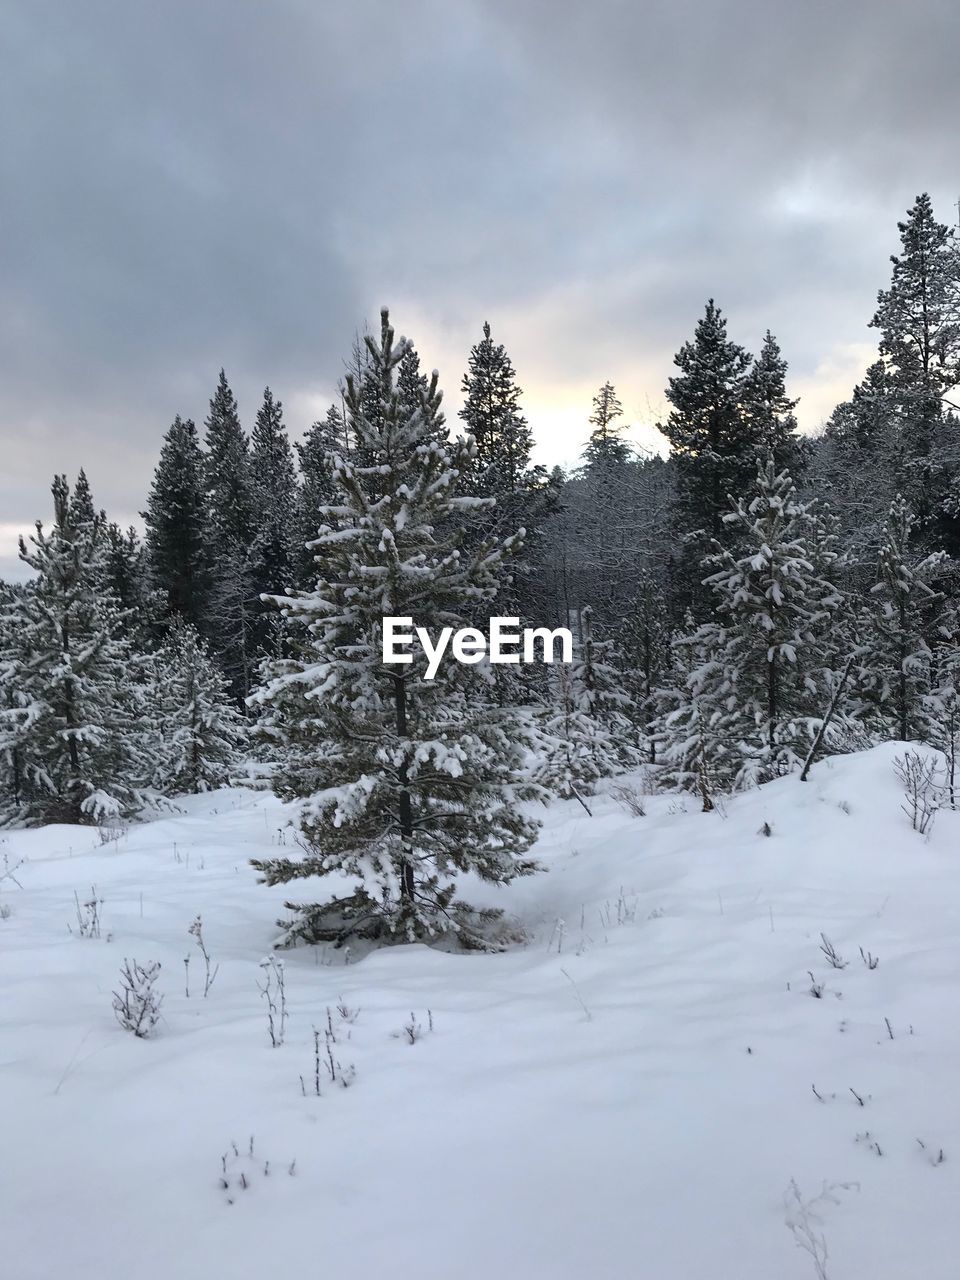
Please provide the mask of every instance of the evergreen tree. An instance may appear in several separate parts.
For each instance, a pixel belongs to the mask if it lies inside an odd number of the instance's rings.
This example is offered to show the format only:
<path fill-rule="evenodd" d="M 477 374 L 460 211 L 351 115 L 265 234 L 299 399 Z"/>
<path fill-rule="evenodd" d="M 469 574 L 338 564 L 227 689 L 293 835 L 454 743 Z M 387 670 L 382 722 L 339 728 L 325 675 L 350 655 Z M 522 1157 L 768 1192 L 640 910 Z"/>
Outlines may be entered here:
<path fill-rule="evenodd" d="M 320 580 L 315 589 L 282 602 L 285 615 L 300 637 L 294 658 L 271 664 L 269 683 L 255 698 L 265 709 L 265 733 L 290 754 L 276 781 L 280 795 L 303 798 L 301 830 L 309 851 L 304 859 L 272 858 L 255 862 L 268 884 L 338 872 L 358 881 L 356 892 L 320 905 L 291 905 L 298 915 L 286 924 L 287 940 L 343 940 L 356 936 L 391 942 L 452 934 L 468 944 L 485 945 L 484 924 L 492 913 L 476 913 L 454 899 L 456 874 L 469 872 L 498 885 L 535 868 L 525 857 L 537 827 L 517 806 L 539 792 L 522 777 L 527 735 L 515 711 L 479 705 L 473 687 L 482 677 L 474 666 L 450 662 L 429 682 L 422 656 L 403 666 L 383 664 L 381 646 L 384 616 L 411 617 L 430 630 L 458 623 L 477 601 L 493 599 L 512 540 L 461 557 L 462 523 L 457 517 L 477 499 L 456 496 L 458 475 L 472 464 L 472 441 L 443 446 L 433 436 L 441 404 L 435 375 L 416 410 L 403 410 L 395 377 L 407 343 L 397 343 L 384 310 L 379 341 L 366 343 L 381 391 L 382 422 L 369 421 L 360 385 L 349 375 L 346 396 L 352 432 L 372 468 L 340 458 L 335 469 L 336 500 L 327 511 L 330 523 L 319 539 Z"/>
<path fill-rule="evenodd" d="M 655 724 L 659 711 L 658 692 L 667 681 L 671 664 L 670 639 L 667 604 L 663 588 L 650 572 L 642 572 L 637 583 L 637 592 L 619 626 L 618 639 L 624 667 L 624 686 L 632 711 L 631 715 L 650 764 L 657 762 L 657 743 Z"/>
<path fill-rule="evenodd" d="M 899 495 L 891 506 L 879 558 L 877 580 L 871 591 L 867 627 L 868 649 L 860 683 L 879 716 L 881 727 L 890 737 L 904 741 L 929 739 L 931 732 L 928 698 L 936 683 L 932 648 L 944 640 L 943 597 L 934 584 L 944 559 L 943 553 L 923 554 L 911 550 L 912 515 L 906 501 Z"/>
<path fill-rule="evenodd" d="M 759 469 L 755 492 L 749 500 L 739 499 L 725 520 L 733 527 L 736 553 L 721 549 L 704 563 L 714 570 L 706 580 L 716 600 L 717 620 L 702 625 L 688 640 L 679 642 L 679 660 L 687 671 L 685 696 L 665 721 L 666 759 L 673 766 L 680 784 L 701 789 L 705 772 L 712 787 L 748 786 L 788 772 L 804 759 L 829 698 L 832 674 L 838 663 L 836 626 L 845 602 L 833 579 L 835 537 L 815 510 L 799 502 L 788 472 L 776 473 L 772 459 Z M 845 723 L 843 715 L 832 722 L 828 741 L 840 745 Z"/>
<path fill-rule="evenodd" d="M 865 591 L 884 535 L 885 516 L 903 478 L 898 411 L 887 369 L 881 360 L 869 367 L 863 380 L 854 389 L 851 399 L 837 406 L 810 453 L 805 475 L 805 492 L 828 503 L 838 520 L 842 544 L 853 558 L 853 572 L 857 588 Z"/>
<path fill-rule="evenodd" d="M 799 400 L 788 398 L 786 391 L 787 363 L 774 336 L 767 330 L 760 352 L 744 379 L 744 407 L 748 438 L 756 442 L 760 457 L 772 457 L 776 471 L 787 469 L 796 478 L 802 469 L 804 457 L 797 435 L 797 422 L 794 411 Z"/>
<path fill-rule="evenodd" d="M 626 689 L 623 674 L 617 667 L 612 642 L 595 637 L 592 609 L 588 605 L 580 612 L 581 631 L 573 665 L 558 665 L 553 681 L 555 694 L 541 718 L 540 763 L 536 772 L 537 780 L 564 798 L 579 797 L 593 793 L 597 781 L 635 767 L 641 762 L 642 753 L 636 744 L 636 709 Z"/>
<path fill-rule="evenodd" d="M 297 447 L 300 465 L 301 481 L 297 496 L 296 530 L 298 582 L 303 588 L 315 582 L 314 552 L 308 548 L 319 536 L 326 519 L 322 513 L 333 500 L 335 489 L 333 476 L 336 458 L 346 453 L 346 427 L 340 410 L 332 404 L 323 419 L 313 423 Z"/>
<path fill-rule="evenodd" d="M 870 324 L 881 332 L 880 351 L 886 362 L 899 420 L 901 473 L 896 484 L 913 511 L 913 537 L 928 549 L 949 546 L 952 551 L 960 550 L 960 539 L 951 497 L 957 474 L 955 424 L 945 419 L 945 400 L 960 381 L 960 249 L 953 230 L 936 221 L 928 194 L 918 196 L 905 221 L 898 224 L 903 252 L 893 257 L 891 287 L 879 293 L 877 310 Z"/>
<path fill-rule="evenodd" d="M 236 400 L 221 368 L 217 390 L 211 400 L 205 424 L 205 473 L 212 533 L 215 543 L 234 542 L 244 548 L 249 546 L 255 521 L 255 511 L 248 439 L 241 426 Z"/>
<path fill-rule="evenodd" d="M 84 524 L 91 523 L 98 519 L 105 522 L 105 516 L 103 512 L 97 512 L 95 508 L 92 493 L 85 470 L 81 467 L 70 500 L 70 515 L 71 523 L 78 527 Z"/>
<path fill-rule="evenodd" d="M 17 746 L 20 763 L 20 817 L 26 822 L 93 822 L 134 812 L 144 801 L 144 787 L 155 762 L 153 741 L 141 726 L 143 707 L 137 659 L 121 633 L 123 616 L 112 597 L 104 591 L 105 522 L 84 500 L 72 501 L 65 477 L 57 477 L 53 485 L 54 523 L 48 534 L 39 522 L 29 548 L 21 538 L 20 556 L 38 577 L 14 600 L 5 629 L 13 635 L 12 675 L 16 702 L 28 709 Z M 8 648 L 5 668 L 12 670 Z"/>
<path fill-rule="evenodd" d="M 590 714 L 585 704 L 583 685 L 569 665 L 558 664 L 550 670 L 551 695 L 539 718 L 535 780 L 561 798 L 582 800 L 594 792 L 599 781 L 621 771 L 621 762 L 616 742 L 607 727 Z"/>
<path fill-rule="evenodd" d="M 676 544 L 670 518 L 673 494 L 673 464 L 659 457 L 638 455 L 625 462 L 585 467 L 555 488 L 560 510 L 550 515 L 543 526 L 544 553 L 539 571 L 544 602 L 538 615 L 567 625 L 585 604 L 595 608 L 598 621 L 606 628 L 619 628 L 631 612 L 642 581 L 648 577 L 665 585 L 666 573 Z"/>
<path fill-rule="evenodd" d="M 239 764 L 246 739 L 246 727 L 231 698 L 224 678 L 210 657 L 205 644 L 193 626 L 177 620 L 153 661 L 152 705 L 157 709 L 162 742 L 162 753 L 155 779 L 157 787 L 166 794 L 196 793 L 228 785 L 232 774 Z"/>
<path fill-rule="evenodd" d="M 593 410 L 588 421 L 593 427 L 583 456 L 585 464 L 589 467 L 626 464 L 630 457 L 630 447 L 622 438 L 622 432 L 626 430 L 626 424 L 616 422 L 623 414 L 622 406 L 611 383 L 607 380 L 593 398 Z"/>
<path fill-rule="evenodd" d="M 626 425 L 618 422 L 623 410 L 611 382 L 602 386 L 593 400 L 593 411 L 589 419 L 593 429 L 582 454 L 583 464 L 566 495 L 567 521 L 570 539 L 577 548 L 577 558 L 588 561 L 584 566 L 587 589 L 585 599 L 600 609 L 602 618 L 617 614 L 621 596 L 623 562 L 633 560 L 631 530 L 644 506 L 637 492 L 638 463 L 629 446 L 620 436 Z M 631 564 L 627 571 L 632 580 L 635 566 Z"/>
<path fill-rule="evenodd" d="M 363 403 L 365 417 L 378 434 L 382 429 L 384 420 L 383 389 L 378 370 L 371 362 L 368 347 L 369 330 L 365 327 L 363 334 L 355 333 L 350 358 L 346 365 L 347 377 L 351 378 Z M 358 464 L 369 465 L 369 458 L 359 455 L 364 446 L 355 436 L 349 439 L 348 452 L 355 456 Z M 343 401 L 345 385 L 341 383 L 339 387 Z M 348 423 L 347 428 L 348 438 L 352 434 Z"/>
<path fill-rule="evenodd" d="M 933 675 L 930 691 L 925 699 L 926 740 L 933 746 L 943 752 L 945 763 L 945 788 L 946 802 L 955 810 L 960 800 L 960 648 L 956 641 L 956 617 L 949 641 L 934 649 Z"/>
<path fill-rule="evenodd" d="M 191 420 L 182 420 L 178 415 L 165 437 L 143 518 L 146 526 L 146 556 L 149 580 L 159 599 L 161 611 L 167 618 L 178 617 L 201 628 L 205 625 L 211 584 L 210 530 L 205 493 L 204 461 L 195 425 Z"/>
<path fill-rule="evenodd" d="M 611 640 L 598 638 L 595 632 L 593 609 L 589 605 L 581 611 L 581 641 L 573 673 L 574 687 L 580 690 L 580 705 L 585 712 L 609 731 L 621 771 L 640 764 L 641 754 L 634 743 L 636 710 L 626 689 L 620 662 Z"/>
<path fill-rule="evenodd" d="M 412 417 L 419 409 L 422 399 L 427 396 L 429 389 L 429 381 L 420 369 L 420 358 L 413 345 L 409 344 L 406 351 L 399 364 L 397 374 L 397 388 L 403 412 Z M 435 438 L 442 443 L 447 439 L 447 431 L 442 415 L 434 426 Z"/>
<path fill-rule="evenodd" d="M 22 642 L 21 601 L 29 586 L 15 587 L 0 580 L 0 826 L 23 820 L 30 795 L 44 786 L 43 768 L 32 759 L 29 750 L 35 726 L 44 709 L 27 682 L 27 662 L 29 655 Z"/>
<path fill-rule="evenodd" d="M 135 527 L 131 526 L 124 532 L 114 521 L 106 526 L 105 570 L 107 590 L 115 599 L 122 610 L 132 612 L 141 610 L 145 604 L 144 551 Z"/>
<path fill-rule="evenodd" d="M 251 462 L 255 531 L 250 554 L 250 572 L 256 594 L 280 594 L 293 585 L 295 576 L 297 479 L 292 450 L 283 424 L 282 406 L 267 386 L 252 435 Z"/>
<path fill-rule="evenodd" d="M 474 547 L 489 539 L 507 536 L 519 528 L 525 531 L 523 551 L 513 563 L 511 579 L 503 584 L 499 605 L 502 611 L 525 618 L 543 616 L 544 600 L 541 577 L 546 552 L 542 530 L 545 519 L 557 508 L 557 494 L 544 469 L 529 463 L 534 438 L 520 407 L 521 390 L 517 384 L 514 366 L 503 345 L 493 342 L 489 323 L 484 323 L 482 340 L 471 349 L 462 383 L 465 400 L 459 415 L 476 441 L 476 453 L 461 483 L 464 492 L 495 499 L 493 506 L 473 513 L 465 546 Z M 497 668 L 496 677 L 500 698 L 516 696 L 515 686 L 528 675 L 510 668 Z M 473 619 L 480 624 L 484 620 L 480 612 Z"/>
<path fill-rule="evenodd" d="M 669 379 L 666 397 L 674 408 L 659 428 L 670 442 L 676 477 L 674 527 L 679 543 L 675 575 L 681 598 L 675 606 L 692 607 L 699 616 L 709 609 L 709 597 L 701 590 L 696 570 L 710 540 L 720 540 L 729 499 L 746 491 L 763 450 L 756 427 L 745 414 L 746 379 L 751 360 L 744 348 L 728 339 L 726 321 L 712 299 L 707 304 L 704 317 L 698 322 L 693 341 L 685 343 L 674 359 L 680 373 Z"/>
<path fill-rule="evenodd" d="M 478 492 L 496 495 L 516 492 L 524 487 L 532 446 L 532 433 L 520 407 L 521 389 L 517 386 L 514 366 L 503 345 L 493 343 L 489 322 L 484 322 L 482 340 L 471 349 L 461 388 L 466 398 L 459 414 L 476 442 L 476 453 L 471 468 Z"/>
<path fill-rule="evenodd" d="M 827 425 L 826 434 L 844 440 L 865 455 L 885 447 L 895 424 L 896 405 L 893 382 L 883 361 L 875 361 L 867 370 L 863 379 L 854 389 L 851 400 L 838 406 Z"/>
<path fill-rule="evenodd" d="M 257 621 L 260 614 L 251 550 L 256 528 L 256 507 L 248 441 L 240 423 L 235 399 L 222 369 L 206 422 L 206 488 L 210 518 L 212 561 L 215 570 L 206 630 L 236 696 L 242 700 L 250 691 L 255 663 Z"/>
<path fill-rule="evenodd" d="M 881 352 L 889 364 L 900 401 L 913 452 L 921 457 L 931 452 L 935 429 L 941 418 L 943 397 L 960 382 L 960 255 L 953 230 L 935 220 L 929 194 L 922 193 L 899 226 L 902 254 L 891 258 L 893 270 L 890 289 L 879 292 L 877 310 L 870 324 L 881 332 Z"/>
<path fill-rule="evenodd" d="M 654 732 L 663 769 L 658 779 L 666 786 L 698 794 L 701 799 L 703 813 L 715 809 L 714 796 L 731 786 L 739 771 L 741 762 L 736 741 L 729 736 L 724 720 L 725 703 L 721 695 L 725 690 L 725 675 L 721 659 L 728 640 L 727 630 L 718 622 L 697 627 L 692 614 L 687 612 L 682 630 L 674 639 L 672 658 L 673 683 L 664 685 L 656 693 L 657 716 L 654 722 Z"/>

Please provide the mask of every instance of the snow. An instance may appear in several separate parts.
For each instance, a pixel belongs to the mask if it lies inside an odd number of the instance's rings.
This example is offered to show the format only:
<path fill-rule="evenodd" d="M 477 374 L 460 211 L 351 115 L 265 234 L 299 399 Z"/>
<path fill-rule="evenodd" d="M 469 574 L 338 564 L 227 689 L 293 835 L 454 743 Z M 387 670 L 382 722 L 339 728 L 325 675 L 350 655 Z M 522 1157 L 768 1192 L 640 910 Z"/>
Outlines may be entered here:
<path fill-rule="evenodd" d="M 693 797 L 649 796 L 646 817 L 632 817 L 609 794 L 594 797 L 592 819 L 575 800 L 552 806 L 535 853 L 549 870 L 504 889 L 471 885 L 470 900 L 502 905 L 529 930 L 529 944 L 499 955 L 460 955 L 408 945 L 361 956 L 309 948 L 282 953 L 289 1016 L 283 1046 L 271 1048 L 260 984 L 285 889 L 259 886 L 246 860 L 276 854 L 291 811 L 258 792 L 220 791 L 182 801 L 182 810 L 102 843 L 97 829 L 58 826 L 0 836 L 0 869 L 25 861 L 0 887 L 3 1088 L 0 1177 L 0 1267 L 11 1280 L 253 1280 L 275 1274 L 460 1280 L 655 1277 L 659 1280 L 808 1280 L 817 1273 L 785 1224 L 784 1194 L 793 1178 L 808 1201 L 827 1184 L 855 1183 L 819 1209 L 831 1280 L 954 1280 L 960 1164 L 958 973 L 960 969 L 960 815 L 941 811 L 928 840 L 910 830 L 893 768 L 896 744 L 818 763 L 806 785 L 788 776 L 701 815 Z M 123 959 L 161 963 L 162 1018 L 155 1038 L 140 1040 L 118 1027 L 110 1007 Z M 321 1069 L 322 1097 L 313 1096 L 313 1026 L 322 1031 L 331 1008 L 335 1060 L 356 1079 L 344 1090 Z M 77 937 L 73 891 L 85 902 L 93 884 L 101 900 L 102 938 Z M 202 960 L 189 930 L 198 914 L 217 977 L 204 1000 Z M 822 930 L 849 966 L 833 970 L 820 950 Z M 403 1030 L 412 1013 L 423 1031 L 413 1044 Z M 190 999 L 184 994 L 184 956 L 190 955 Z M 351 1023 L 337 1013 L 338 1002 L 360 1013 Z M 859 947 L 880 959 L 874 970 L 861 961 Z M 814 999 L 808 969 L 825 990 Z"/>

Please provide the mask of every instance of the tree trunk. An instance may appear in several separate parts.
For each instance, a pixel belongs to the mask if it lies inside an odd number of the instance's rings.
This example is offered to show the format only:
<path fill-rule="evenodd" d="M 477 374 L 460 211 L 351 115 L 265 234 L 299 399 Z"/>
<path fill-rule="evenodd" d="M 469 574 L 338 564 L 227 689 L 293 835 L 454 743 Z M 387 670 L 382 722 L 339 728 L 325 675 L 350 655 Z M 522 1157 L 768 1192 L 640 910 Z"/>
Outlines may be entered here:
<path fill-rule="evenodd" d="M 13 783 L 13 795 L 15 808 L 19 808 L 21 800 L 21 792 L 22 786 L 21 773 L 20 750 L 18 747 L 14 747 L 12 753 Z"/>
<path fill-rule="evenodd" d="M 899 736 L 901 741 L 907 741 L 909 724 L 908 707 L 908 688 L 906 667 L 907 653 L 907 646 L 905 638 L 906 630 L 906 612 L 904 603 L 901 601 L 899 609 L 900 619 L 900 633 L 901 637 L 900 648 L 899 695 Z"/>
<path fill-rule="evenodd" d="M 406 759 L 398 769 L 401 785 L 399 796 L 399 811 L 401 836 L 406 854 L 400 862 L 401 897 L 410 904 L 413 900 L 415 887 L 412 857 L 413 829 L 413 822 L 411 796 L 407 784 L 408 776 Z M 406 706 L 406 688 L 403 676 L 394 675 L 395 725 L 399 738 L 405 738 L 407 733 Z"/>

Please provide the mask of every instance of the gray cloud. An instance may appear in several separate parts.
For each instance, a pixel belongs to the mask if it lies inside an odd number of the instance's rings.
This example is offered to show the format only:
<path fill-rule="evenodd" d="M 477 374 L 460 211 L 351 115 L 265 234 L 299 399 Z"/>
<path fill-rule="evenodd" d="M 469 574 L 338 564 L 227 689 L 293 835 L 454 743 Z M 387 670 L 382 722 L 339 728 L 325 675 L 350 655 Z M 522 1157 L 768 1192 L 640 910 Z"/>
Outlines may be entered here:
<path fill-rule="evenodd" d="M 332 393 L 354 330 L 388 300 L 399 325 L 440 368 L 453 412 L 466 351 L 486 316 L 514 355 L 546 460 L 574 457 L 592 387 L 609 376 L 639 419 L 660 402 L 671 359 L 711 293 L 728 312 L 735 337 L 752 346 L 768 325 L 780 336 L 812 425 L 860 372 L 873 338 L 865 326 L 897 241 L 895 223 L 920 189 L 931 189 L 942 219 L 952 218 L 960 85 L 953 64 L 960 22 L 953 3 L 803 0 L 597 0 L 410 0 L 409 4 L 166 0 L 164 4 L 11 0 L 4 9 L 0 78 L 0 267 L 0 530 L 46 515 L 50 474 L 87 465 L 99 501 L 125 519 L 141 506 L 161 436 L 176 411 L 200 418 L 222 363 L 250 421 L 265 382 L 285 400 L 298 431 Z"/>

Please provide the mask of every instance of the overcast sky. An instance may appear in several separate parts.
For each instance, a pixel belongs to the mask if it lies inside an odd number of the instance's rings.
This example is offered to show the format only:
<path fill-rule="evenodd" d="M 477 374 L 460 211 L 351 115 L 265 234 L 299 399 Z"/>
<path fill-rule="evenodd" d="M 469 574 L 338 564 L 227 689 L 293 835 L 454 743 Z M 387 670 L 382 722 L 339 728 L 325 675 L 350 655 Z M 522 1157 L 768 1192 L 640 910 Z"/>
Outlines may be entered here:
<path fill-rule="evenodd" d="M 223 364 L 249 427 L 265 383 L 282 398 L 295 435 L 330 403 L 354 331 L 388 303 L 398 329 L 415 340 L 427 368 L 438 366 L 453 418 L 467 351 L 487 318 L 514 358 L 542 462 L 575 459 L 594 390 L 612 379 L 638 435 L 660 415 L 673 355 L 712 294 L 728 315 L 731 335 L 754 350 L 768 326 L 780 337 L 805 428 L 815 428 L 859 378 L 876 345 L 867 323 L 897 244 L 896 223 L 921 189 L 931 190 L 940 220 L 955 222 L 960 183 L 960 9 L 954 0 L 411 0 L 154 0 L 4 0 L 0 31 L 0 574 L 13 572 L 13 532 L 48 514 L 51 474 L 86 466 L 98 503 L 123 522 L 141 509 L 162 435 L 177 411 L 201 421 Z"/>

